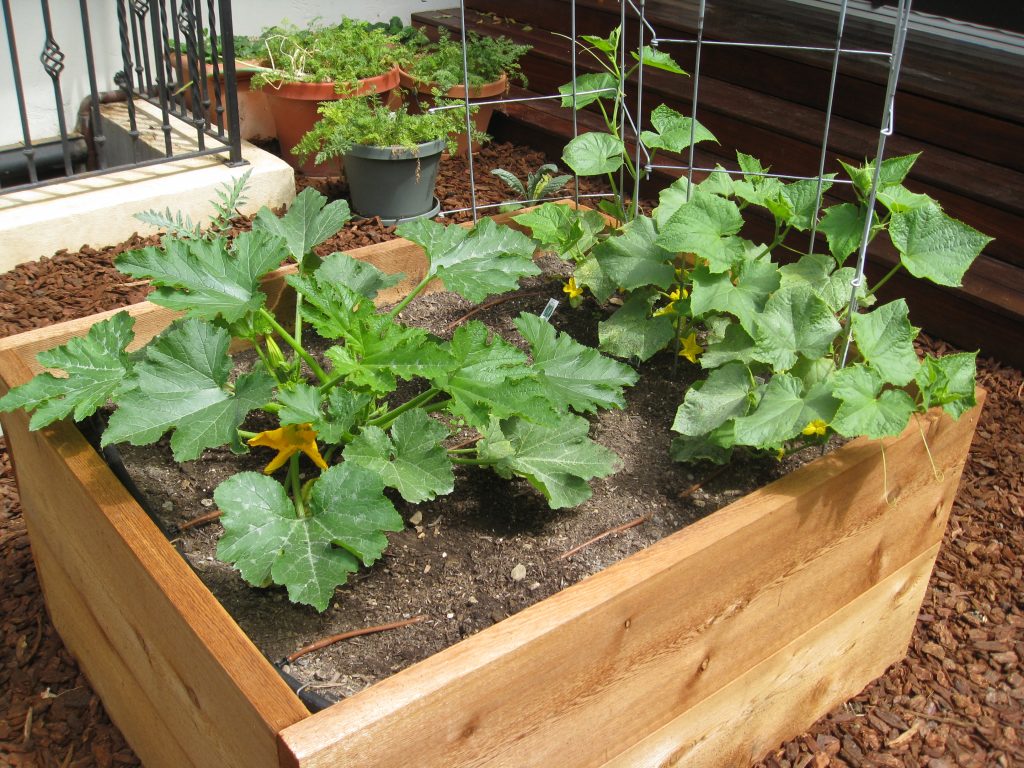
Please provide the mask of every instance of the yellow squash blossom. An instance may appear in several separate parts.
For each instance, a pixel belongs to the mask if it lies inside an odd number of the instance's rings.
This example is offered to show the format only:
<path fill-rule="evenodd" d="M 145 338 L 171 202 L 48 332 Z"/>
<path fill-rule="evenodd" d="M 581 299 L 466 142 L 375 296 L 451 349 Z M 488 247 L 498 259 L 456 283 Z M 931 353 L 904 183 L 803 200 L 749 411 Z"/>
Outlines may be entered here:
<path fill-rule="evenodd" d="M 820 436 L 825 436 L 827 429 L 827 424 L 821 419 L 814 419 L 805 426 L 802 431 L 802 435 L 811 436 L 817 435 Z"/>
<path fill-rule="evenodd" d="M 697 343 L 695 332 L 691 332 L 689 335 L 681 339 L 681 348 L 679 352 L 679 356 L 683 357 L 696 364 L 698 355 L 704 351 L 704 347 Z"/>
<path fill-rule="evenodd" d="M 316 442 L 316 432 L 309 423 L 286 425 L 277 429 L 265 431 L 248 440 L 248 444 L 252 446 L 263 446 L 276 449 L 279 453 L 263 470 L 265 474 L 271 474 L 286 463 L 291 456 L 301 451 L 313 461 L 320 469 L 327 469 L 327 465 L 319 452 Z"/>
<path fill-rule="evenodd" d="M 567 294 L 570 300 L 579 299 L 583 294 L 583 289 L 577 286 L 576 282 L 574 277 L 570 277 L 566 285 L 563 286 L 563 292 Z"/>

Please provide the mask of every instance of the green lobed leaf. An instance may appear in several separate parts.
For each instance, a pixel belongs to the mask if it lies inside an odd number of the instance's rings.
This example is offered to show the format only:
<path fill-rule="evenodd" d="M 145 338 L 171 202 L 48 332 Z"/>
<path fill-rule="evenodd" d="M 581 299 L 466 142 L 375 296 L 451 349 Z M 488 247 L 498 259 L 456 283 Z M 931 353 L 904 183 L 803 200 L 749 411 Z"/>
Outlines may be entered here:
<path fill-rule="evenodd" d="M 977 352 L 951 354 L 936 358 L 927 354 L 915 377 L 924 409 L 940 406 L 954 418 L 958 418 L 965 412 L 976 405 L 975 387 L 976 383 L 976 360 Z"/>
<path fill-rule="evenodd" d="M 345 337 L 346 345 L 330 347 L 324 354 L 334 365 L 331 373 L 345 376 L 350 386 L 367 387 L 378 393 L 390 392 L 396 388 L 398 379 L 410 380 L 418 377 L 429 378 L 442 375 L 452 368 L 454 362 L 442 342 L 422 329 L 400 325 L 381 315 L 373 315 L 364 322 L 353 325 Z"/>
<path fill-rule="evenodd" d="M 691 313 L 697 318 L 713 313 L 729 313 L 738 318 L 743 328 L 749 333 L 753 333 L 757 318 L 764 308 L 769 296 L 781 285 L 778 265 L 766 260 L 747 262 L 735 282 L 729 273 L 712 273 L 706 266 L 698 266 L 691 271 L 693 286 L 691 301 Z"/>
<path fill-rule="evenodd" d="M 534 424 L 520 418 L 492 419 L 483 432 L 483 438 L 478 444 L 478 457 L 491 465 L 500 476 L 508 478 L 516 475 L 524 478 L 544 495 L 552 509 L 578 506 L 592 495 L 588 482 L 591 478 L 608 476 L 614 471 L 616 458 L 614 453 L 588 438 L 589 424 L 582 416 L 564 415 L 552 426 Z"/>
<path fill-rule="evenodd" d="M 186 312 L 188 316 L 212 320 L 219 317 L 231 323 L 259 309 L 266 297 L 260 290 L 259 278 L 278 267 L 286 255 L 282 241 L 274 235 L 262 230 L 239 234 L 230 245 L 224 237 L 210 240 L 184 240 L 166 237 L 161 248 L 151 247 L 124 253 L 117 257 L 116 265 L 119 270 L 133 277 L 150 279 L 158 288 L 147 298 L 159 305 Z"/>
<path fill-rule="evenodd" d="M 912 275 L 946 286 L 957 287 L 961 285 L 963 276 L 983 249 L 993 239 L 966 224 L 948 216 L 935 203 L 893 214 L 889 226 L 889 235 L 901 258 L 901 262 Z"/>
<path fill-rule="evenodd" d="M 403 273 L 391 274 L 386 273 L 369 263 L 355 258 L 345 253 L 337 252 L 326 257 L 316 271 L 318 282 L 342 285 L 354 293 L 373 300 L 378 293 L 399 283 L 404 277 Z"/>
<path fill-rule="evenodd" d="M 588 132 L 575 137 L 566 144 L 562 156 L 562 161 L 577 174 L 583 176 L 601 175 L 615 172 L 622 166 L 625 149 L 623 142 L 619 139 L 606 132 Z"/>
<path fill-rule="evenodd" d="M 573 276 L 578 287 L 589 289 L 597 301 L 603 304 L 616 292 L 618 287 L 615 282 L 603 271 L 599 262 L 591 253 L 578 263 L 574 271 Z"/>
<path fill-rule="evenodd" d="M 704 369 L 711 369 L 720 367 L 728 362 L 737 361 L 748 365 L 755 360 L 756 346 L 755 342 L 738 322 L 730 322 L 725 328 L 723 338 L 705 343 L 705 351 L 700 355 L 699 362 Z"/>
<path fill-rule="evenodd" d="M 821 382 L 805 394 L 803 382 L 799 378 L 786 374 L 776 374 L 769 381 L 756 407 L 748 414 L 735 419 L 735 442 L 763 449 L 775 448 L 796 437 L 810 423 L 818 419 L 826 423 L 831 421 L 839 404 L 831 395 L 829 386 Z"/>
<path fill-rule="evenodd" d="M 672 459 L 678 462 L 694 462 L 704 460 L 719 464 L 726 464 L 732 457 L 735 441 L 733 420 L 729 420 L 706 435 L 692 436 L 683 435 L 674 437 L 671 443 L 670 452 Z"/>
<path fill-rule="evenodd" d="M 36 358 L 43 366 L 64 371 L 67 377 L 57 377 L 48 372 L 42 372 L 24 384 L 13 388 L 0 399 L 0 412 L 10 412 L 19 408 L 35 412 L 30 421 L 30 429 L 38 430 L 73 413 L 74 420 L 82 420 L 91 415 L 117 393 L 131 385 L 125 383 L 132 370 L 132 362 L 125 349 L 134 338 L 134 318 L 122 311 L 105 320 L 95 323 L 84 337 L 72 338 L 66 344 L 39 353 Z"/>
<path fill-rule="evenodd" d="M 758 347 L 756 358 L 771 365 L 776 372 L 788 371 L 796 362 L 799 354 L 811 359 L 822 357 L 829 353 L 831 345 L 841 328 L 832 311 L 822 298 L 808 286 L 798 284 L 779 289 L 767 301 L 763 311 L 756 319 L 752 335 Z"/>
<path fill-rule="evenodd" d="M 833 429 L 844 436 L 853 437 L 864 435 L 874 439 L 900 434 L 906 426 L 914 409 L 913 399 L 902 389 L 883 389 L 884 382 L 878 372 L 867 366 L 858 364 L 836 371 L 831 378 L 834 397 L 840 401 L 840 405 L 831 423 Z"/>
<path fill-rule="evenodd" d="M 883 160 L 879 175 L 879 189 L 885 187 L 902 183 L 921 153 L 920 152 L 909 155 L 893 157 Z M 852 166 L 840 160 L 840 162 L 862 196 L 868 196 L 874 177 L 875 163 L 873 159 L 861 166 Z"/>
<path fill-rule="evenodd" d="M 357 393 L 338 387 L 333 388 L 326 397 L 320 392 L 319 388 L 305 383 L 298 383 L 291 389 L 280 389 L 277 398 L 282 407 L 278 414 L 281 425 L 310 423 L 317 434 L 319 439 L 329 444 L 341 442 L 354 426 L 358 415 L 369 405 L 371 398 L 368 393 Z"/>
<path fill-rule="evenodd" d="M 757 158 L 738 152 L 737 160 L 744 177 L 733 182 L 733 189 L 736 196 L 752 204 L 768 208 L 777 219 L 783 222 L 789 222 L 795 215 L 795 209 L 783 183 L 779 178 L 766 175 L 769 171 Z"/>
<path fill-rule="evenodd" d="M 514 221 L 530 230 L 532 238 L 544 249 L 553 250 L 562 257 L 569 256 L 577 258 L 589 250 L 597 240 L 598 236 L 605 226 L 605 220 L 599 212 L 591 210 L 579 210 L 566 205 L 551 203 L 546 203 L 534 209 L 513 217 Z"/>
<path fill-rule="evenodd" d="M 390 437 L 379 427 L 367 426 L 345 448 L 343 454 L 346 462 L 353 462 L 378 474 L 386 486 L 396 489 L 407 502 L 414 503 L 431 500 L 438 496 L 450 493 L 454 487 L 452 464 L 442 443 L 448 436 L 448 429 L 420 409 L 414 409 L 400 415 L 393 423 Z"/>
<path fill-rule="evenodd" d="M 711 272 L 726 272 L 745 257 L 742 242 L 736 235 L 743 226 L 743 218 L 737 205 L 733 202 L 708 193 L 696 188 L 689 202 L 680 206 L 665 223 L 656 242 L 661 247 L 671 252 L 693 253 L 707 261 Z"/>
<path fill-rule="evenodd" d="M 320 611 L 327 609 L 336 588 L 346 582 L 349 574 L 358 570 L 360 561 L 367 566 L 378 560 L 387 544 L 385 532 L 402 530 L 403 521 L 383 492 L 384 485 L 376 473 L 348 462 L 328 468 L 314 483 L 309 498 L 310 516 L 298 518 L 283 486 L 274 479 L 252 472 L 240 473 L 221 483 L 215 491 L 214 498 L 222 512 L 223 535 L 217 549 L 219 558 L 236 566 L 246 581 L 258 587 L 274 583 L 286 586 L 291 601 L 310 605 Z"/>
<path fill-rule="evenodd" d="M 852 282 L 856 275 L 856 270 L 851 267 L 836 268 L 836 261 L 828 255 L 813 253 L 803 255 L 798 261 L 780 267 L 781 286 L 788 286 L 802 283 L 812 288 L 825 302 L 833 312 L 837 313 L 848 306 L 852 287 Z M 862 306 L 868 306 L 874 299 L 867 296 L 867 287 L 862 283 L 858 291 L 858 300 Z"/>
<path fill-rule="evenodd" d="M 594 247 L 593 254 L 600 265 L 602 273 L 623 290 L 632 290 L 651 285 L 667 290 L 675 282 L 674 255 L 657 244 L 658 234 L 653 220 L 645 216 L 638 216 L 615 233 Z"/>
<path fill-rule="evenodd" d="M 323 279 L 318 271 L 309 276 L 287 275 L 284 280 L 302 297 L 301 313 L 304 319 L 312 325 L 320 336 L 326 339 L 346 338 L 355 331 L 357 326 L 368 321 L 369 317 L 376 313 L 371 300 L 351 290 L 342 283 Z"/>
<path fill-rule="evenodd" d="M 691 187 L 687 178 L 683 176 L 676 180 L 670 185 L 659 192 L 659 205 L 652 211 L 652 216 L 659 231 L 663 228 L 677 210 L 688 201 Z"/>
<path fill-rule="evenodd" d="M 292 258 L 306 269 L 310 266 L 307 257 L 315 247 L 337 233 L 351 217 L 348 201 L 337 200 L 327 204 L 327 198 L 311 187 L 307 187 L 295 198 L 285 214 L 279 217 L 265 207 L 258 212 L 255 223 L 256 228 L 273 234 L 283 239 Z"/>
<path fill-rule="evenodd" d="M 194 318 L 188 318 L 174 323 L 146 347 L 144 360 L 135 365 L 136 387 L 121 397 L 101 440 L 102 447 L 117 442 L 129 442 L 134 445 L 147 445 L 155 442 L 169 430 L 174 430 L 170 443 L 176 462 L 197 459 L 204 449 L 227 445 L 236 451 L 244 451 L 236 431 L 249 412 L 267 402 L 273 394 L 273 379 L 260 369 L 240 376 L 230 389 L 227 385 L 232 362 L 227 353 L 230 336 L 226 330 Z"/>
<path fill-rule="evenodd" d="M 900 386 L 905 385 L 913 380 L 919 367 L 919 360 L 912 344 L 919 330 L 909 323 L 909 310 L 904 299 L 898 299 L 885 305 L 881 305 L 870 312 L 854 314 L 852 320 L 852 333 L 860 354 L 881 376 L 884 381 Z"/>
<path fill-rule="evenodd" d="M 848 257 L 859 249 L 862 239 L 866 213 L 858 206 L 848 203 L 844 203 L 828 208 L 825 212 L 819 225 L 819 230 L 826 235 L 829 248 L 838 265 L 842 266 Z"/>
<path fill-rule="evenodd" d="M 533 421 L 551 423 L 555 416 L 547 399 L 545 389 L 537 379 L 536 373 L 529 365 L 524 353 L 497 335 L 491 336 L 486 326 L 478 321 L 472 321 L 456 329 L 447 349 L 455 361 L 450 370 L 429 378 L 433 384 L 453 397 L 446 407 L 454 415 L 465 419 L 470 425 L 480 429 L 487 425 L 492 414 L 500 418 L 522 414 Z"/>
<path fill-rule="evenodd" d="M 668 316 L 651 317 L 652 305 L 659 295 L 656 290 L 634 291 L 616 312 L 606 320 L 599 323 L 599 333 L 600 347 L 604 352 L 623 358 L 645 361 L 664 348 L 675 338 L 675 329 L 673 319 Z"/>
<path fill-rule="evenodd" d="M 635 51 L 631 51 L 630 53 L 634 60 L 640 61 L 641 59 L 645 67 L 649 67 L 682 75 L 686 75 L 688 73 L 680 67 L 667 52 L 654 48 L 648 44 L 642 47 L 640 55 Z"/>
<path fill-rule="evenodd" d="M 576 108 L 581 109 L 601 99 L 614 100 L 618 93 L 618 81 L 609 73 L 603 72 L 579 75 L 576 79 Z M 573 85 L 571 81 L 558 87 L 558 91 L 562 96 L 561 104 L 562 108 L 573 108 Z"/>
<path fill-rule="evenodd" d="M 756 393 L 756 385 L 746 366 L 738 362 L 731 362 L 712 370 L 707 379 L 697 382 L 690 387 L 677 411 L 672 427 L 673 431 L 693 437 L 707 435 L 730 420 L 746 414 L 750 408 Z"/>
<path fill-rule="evenodd" d="M 934 200 L 927 195 L 912 192 L 900 183 L 881 187 L 876 194 L 876 200 L 893 213 L 899 213 L 936 204 Z"/>
<path fill-rule="evenodd" d="M 455 292 L 472 302 L 479 303 L 491 295 L 502 293 L 516 289 L 520 278 L 541 273 L 532 258 L 535 248 L 533 241 L 522 233 L 484 217 L 474 229 L 468 231 L 457 225 L 445 225 L 426 219 L 403 223 L 396 229 L 399 235 L 415 242 L 423 247 L 429 262 L 428 276 L 437 276 L 448 290 Z"/>
<path fill-rule="evenodd" d="M 532 368 L 539 372 L 550 402 L 559 410 L 570 408 L 579 412 L 595 412 L 600 408 L 623 408 L 625 404 L 623 389 L 636 383 L 638 376 L 629 366 L 601 355 L 597 350 L 578 343 L 566 334 L 559 334 L 549 322 L 534 314 L 522 313 L 515 321 L 516 327 L 530 345 L 533 361 Z"/>
<path fill-rule="evenodd" d="M 824 195 L 832 186 L 831 180 L 835 178 L 835 174 L 826 174 L 823 178 L 819 194 L 819 185 L 817 179 L 807 179 L 794 182 L 784 186 L 784 193 L 792 205 L 792 215 L 785 221 L 799 231 L 806 231 L 810 229 L 814 222 Z"/>
<path fill-rule="evenodd" d="M 672 152 L 681 152 L 693 144 L 704 141 L 718 142 L 717 138 L 706 128 L 698 122 L 663 104 L 655 108 L 650 115 L 650 121 L 654 131 L 641 131 L 641 139 L 646 146 L 653 149 L 661 149 Z"/>

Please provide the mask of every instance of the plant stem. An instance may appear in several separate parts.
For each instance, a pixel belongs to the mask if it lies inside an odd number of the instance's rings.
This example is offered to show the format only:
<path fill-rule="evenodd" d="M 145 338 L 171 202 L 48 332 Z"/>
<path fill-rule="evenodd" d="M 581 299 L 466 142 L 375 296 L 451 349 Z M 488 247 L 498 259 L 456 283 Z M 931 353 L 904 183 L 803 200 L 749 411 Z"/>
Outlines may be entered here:
<path fill-rule="evenodd" d="M 268 322 L 274 330 L 299 356 L 310 368 L 317 377 L 322 383 L 326 383 L 329 378 L 317 362 L 286 329 L 284 329 L 272 314 L 265 308 L 260 308 L 260 313 Z"/>
<path fill-rule="evenodd" d="M 237 431 L 240 438 L 247 440 L 257 437 L 260 433 L 251 432 L 246 430 L 238 429 Z"/>
<path fill-rule="evenodd" d="M 252 345 L 257 355 L 277 385 L 281 387 L 282 383 L 276 371 L 266 356 L 266 355 L 256 340 L 252 340 Z"/>
<path fill-rule="evenodd" d="M 399 416 L 406 411 L 426 405 L 438 395 L 442 392 L 436 388 L 431 388 L 406 402 L 389 411 L 381 416 L 367 421 L 365 426 L 375 426 L 385 429 Z"/>
<path fill-rule="evenodd" d="M 873 296 L 879 288 L 880 288 L 903 267 L 901 260 L 885 275 L 882 277 L 876 285 L 870 288 L 867 293 L 868 296 Z"/>
<path fill-rule="evenodd" d="M 401 301 L 388 313 L 388 318 L 394 320 L 397 316 L 415 297 L 419 295 L 429 282 L 433 279 L 434 275 L 428 271 L 428 273 L 418 285 Z"/>
<path fill-rule="evenodd" d="M 292 489 L 293 499 L 297 517 L 302 518 L 308 517 L 308 513 L 304 506 L 299 468 L 299 453 L 291 455 L 288 473 L 288 477 Z"/>
<path fill-rule="evenodd" d="M 458 456 L 449 456 L 451 461 L 456 464 L 479 466 L 489 466 L 493 464 L 493 461 L 478 458 L 476 459 L 466 458 Z"/>

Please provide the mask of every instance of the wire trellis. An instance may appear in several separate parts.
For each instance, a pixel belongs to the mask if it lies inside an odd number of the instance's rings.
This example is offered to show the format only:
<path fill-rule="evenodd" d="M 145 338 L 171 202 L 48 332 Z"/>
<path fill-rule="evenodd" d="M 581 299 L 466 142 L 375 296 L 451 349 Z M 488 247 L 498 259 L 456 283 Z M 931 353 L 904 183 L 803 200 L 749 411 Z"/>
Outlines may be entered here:
<path fill-rule="evenodd" d="M 825 177 L 838 78 L 842 60 L 858 57 L 888 61 L 888 72 L 874 159 L 874 172 L 867 199 L 867 210 L 874 210 L 887 138 L 893 133 L 895 120 L 895 97 L 910 18 L 911 0 L 899 0 L 895 15 L 891 45 L 889 50 L 849 47 L 843 45 L 850 0 L 840 0 L 836 15 L 834 40 L 832 46 L 716 39 L 707 35 L 707 1 L 699 0 L 695 12 L 695 34 L 691 37 L 661 37 L 647 16 L 645 0 L 621 0 L 619 4 L 620 31 L 617 55 L 620 71 L 624 72 L 632 49 L 627 38 L 627 21 L 637 25 L 636 51 L 642 51 L 646 44 L 655 49 L 677 46 L 695 48 L 690 97 L 690 141 L 685 164 L 655 163 L 641 138 L 644 97 L 644 58 L 640 56 L 636 74 L 635 109 L 631 110 L 623 82 L 618 89 L 578 90 L 577 3 L 570 2 L 570 46 L 572 139 L 580 136 L 577 106 L 578 97 L 614 91 L 618 101 L 619 133 L 624 142 L 632 141 L 635 175 L 631 189 L 633 200 L 639 199 L 641 174 L 647 177 L 654 169 L 685 175 L 687 199 L 692 192 L 695 175 L 720 172 L 743 177 L 758 176 L 790 181 L 813 181 L 817 183 L 814 212 L 811 222 L 808 252 L 812 251 L 818 230 L 826 184 L 852 184 L 852 180 Z M 705 47 L 737 48 L 831 54 L 831 68 L 816 173 L 810 174 L 793 171 L 755 173 L 720 167 L 711 168 L 697 165 L 695 152 L 697 120 L 700 105 L 702 54 Z M 497 204 L 477 204 L 475 169 L 471 151 L 467 157 L 471 196 L 470 207 L 442 210 L 441 216 L 470 211 L 475 224 L 481 211 L 517 202 L 524 203 L 571 199 L 577 204 L 582 200 L 609 196 L 605 194 L 581 194 L 579 176 L 574 174 L 573 194 L 537 200 L 512 200 Z M 857 310 L 859 289 L 863 283 L 867 251 L 871 238 L 872 216 L 867 216 L 861 237 L 854 277 L 851 281 L 849 307 L 850 314 Z M 462 108 L 466 110 L 467 134 L 470 128 L 470 106 L 567 99 L 562 93 L 471 102 L 467 91 L 463 103 L 435 109 Z M 463 51 L 463 72 L 468 82 L 468 61 L 466 55 L 466 1 L 461 0 L 459 10 Z M 622 192 L 625 188 L 625 170 L 623 166 L 619 171 L 619 206 L 623 207 Z M 840 365 L 845 365 L 849 353 L 850 337 L 847 333 Z"/>

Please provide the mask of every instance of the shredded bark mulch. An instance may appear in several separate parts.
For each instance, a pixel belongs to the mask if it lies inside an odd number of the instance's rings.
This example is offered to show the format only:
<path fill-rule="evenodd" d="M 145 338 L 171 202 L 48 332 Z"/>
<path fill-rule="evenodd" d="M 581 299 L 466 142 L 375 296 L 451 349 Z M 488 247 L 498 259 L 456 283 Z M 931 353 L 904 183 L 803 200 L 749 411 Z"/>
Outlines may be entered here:
<path fill-rule="evenodd" d="M 1024 659 L 1024 472 L 1024 376 L 991 360 L 979 360 L 979 379 L 989 396 L 907 659 L 893 666 L 863 692 L 815 724 L 807 733 L 779 747 L 757 764 L 758 768 L 823 768 L 827 766 L 945 768 L 1023 765 Z M 60 640 L 46 615 L 5 446 L 0 438 L 0 765 L 47 768 L 133 766 L 140 765 Z M 156 242 L 154 238 L 134 238 L 121 246 L 65 252 L 0 274 L 0 336 L 143 300 L 148 289 L 113 270 L 112 259 L 120 251 Z M 476 156 L 479 201 L 501 202 L 508 194 L 487 170 L 503 166 L 521 177 L 545 160 L 539 153 L 510 145 L 496 145 Z M 342 234 L 324 246 L 325 253 L 393 238 L 393 230 L 372 221 L 349 225 Z M 447 210 L 465 201 L 465 160 L 444 163 L 438 192 Z M 931 351 L 949 351 L 943 342 L 924 340 Z"/>

